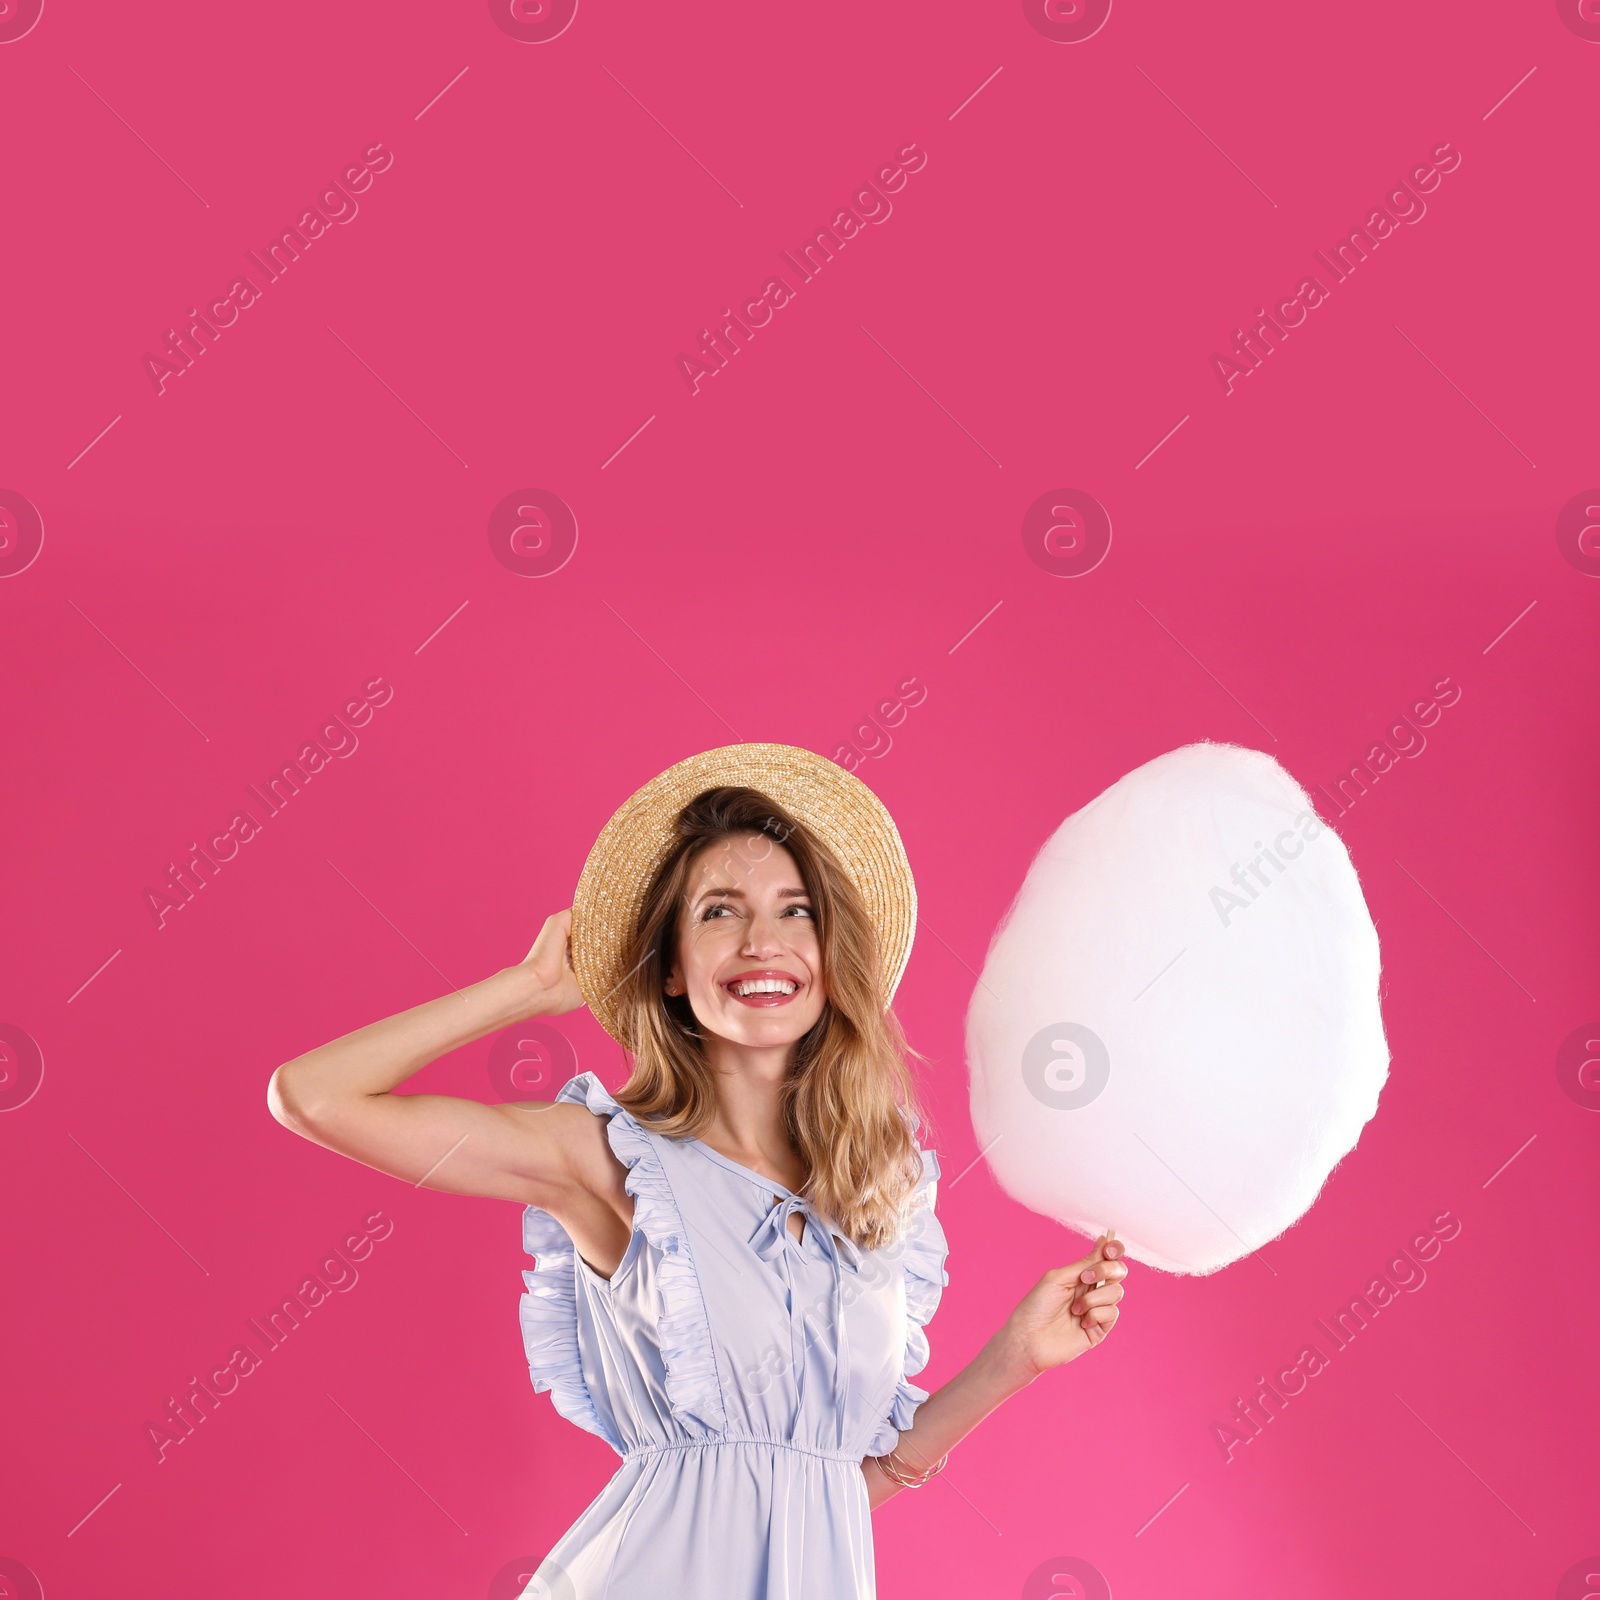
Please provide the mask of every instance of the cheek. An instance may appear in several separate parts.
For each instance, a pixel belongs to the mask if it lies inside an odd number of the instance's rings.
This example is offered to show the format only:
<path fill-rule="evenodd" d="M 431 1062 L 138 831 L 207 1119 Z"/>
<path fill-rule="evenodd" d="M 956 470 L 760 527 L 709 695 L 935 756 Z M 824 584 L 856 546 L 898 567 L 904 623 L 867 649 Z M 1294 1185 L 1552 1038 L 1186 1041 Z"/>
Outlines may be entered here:
<path fill-rule="evenodd" d="M 807 924 L 792 929 L 785 942 L 793 957 L 805 967 L 807 977 L 814 986 L 821 987 L 823 966 L 819 941 L 813 928 Z"/>
<path fill-rule="evenodd" d="M 820 950 L 815 940 L 811 940 L 809 946 L 798 951 L 806 962 L 811 982 L 811 996 L 819 1010 L 827 999 L 827 987 Z"/>
<path fill-rule="evenodd" d="M 683 949 L 681 957 L 684 974 L 690 990 L 713 988 L 713 977 L 720 960 L 719 953 L 704 939 L 691 941 L 687 948 Z"/>

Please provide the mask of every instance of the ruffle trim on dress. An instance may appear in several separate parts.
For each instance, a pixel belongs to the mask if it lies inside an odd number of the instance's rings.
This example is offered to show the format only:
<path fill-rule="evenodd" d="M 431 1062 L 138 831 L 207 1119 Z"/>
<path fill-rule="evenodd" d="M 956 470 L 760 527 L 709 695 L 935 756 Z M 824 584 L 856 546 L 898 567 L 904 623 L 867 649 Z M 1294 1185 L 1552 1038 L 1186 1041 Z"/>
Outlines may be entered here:
<path fill-rule="evenodd" d="M 523 1249 L 536 1259 L 536 1269 L 522 1273 L 526 1289 L 519 1307 L 522 1336 L 535 1392 L 551 1392 L 556 1411 L 572 1423 L 606 1440 L 620 1455 L 622 1443 L 599 1415 L 583 1374 L 577 1322 L 577 1251 L 565 1228 L 546 1211 L 530 1206 L 525 1209 L 523 1221 Z"/>
<path fill-rule="evenodd" d="M 686 1232 L 660 1153 L 650 1134 L 604 1088 L 593 1073 L 581 1073 L 569 1081 L 556 1096 L 556 1102 L 582 1103 L 596 1116 L 607 1117 L 608 1140 L 615 1155 L 626 1165 L 625 1191 L 635 1199 L 634 1226 L 659 1255 L 657 1278 L 662 1303 L 659 1324 L 665 1391 L 670 1408 L 680 1422 L 720 1431 L 727 1423 L 709 1320 Z M 559 1413 L 620 1447 L 600 1418 L 582 1375 L 578 1340 L 576 1250 L 564 1228 L 545 1212 L 531 1206 L 525 1211 L 523 1247 L 540 1259 L 533 1272 L 523 1274 L 529 1290 L 521 1305 L 524 1340 L 536 1391 L 551 1390 Z"/>
<path fill-rule="evenodd" d="M 914 1193 L 902 1245 L 907 1324 L 903 1365 L 887 1418 L 881 1421 L 868 1452 L 879 1456 L 895 1448 L 899 1434 L 912 1426 L 917 1407 L 929 1398 L 929 1392 L 908 1380 L 926 1367 L 931 1354 L 925 1327 L 936 1311 L 949 1278 L 945 1266 L 949 1245 L 935 1210 L 940 1165 L 935 1150 L 922 1149 L 923 1170 Z"/>

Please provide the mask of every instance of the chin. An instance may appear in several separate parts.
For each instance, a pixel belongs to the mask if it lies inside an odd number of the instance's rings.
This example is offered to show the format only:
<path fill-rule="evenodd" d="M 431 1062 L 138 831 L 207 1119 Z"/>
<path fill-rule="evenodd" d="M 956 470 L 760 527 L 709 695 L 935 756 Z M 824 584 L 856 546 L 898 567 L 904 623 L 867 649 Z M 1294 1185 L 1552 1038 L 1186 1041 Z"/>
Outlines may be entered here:
<path fill-rule="evenodd" d="M 726 1018 L 726 1026 L 713 1026 L 710 1030 L 731 1042 L 750 1047 L 769 1048 L 797 1043 L 814 1027 L 821 1014 L 820 1010 L 811 1015 L 756 1014 Z"/>

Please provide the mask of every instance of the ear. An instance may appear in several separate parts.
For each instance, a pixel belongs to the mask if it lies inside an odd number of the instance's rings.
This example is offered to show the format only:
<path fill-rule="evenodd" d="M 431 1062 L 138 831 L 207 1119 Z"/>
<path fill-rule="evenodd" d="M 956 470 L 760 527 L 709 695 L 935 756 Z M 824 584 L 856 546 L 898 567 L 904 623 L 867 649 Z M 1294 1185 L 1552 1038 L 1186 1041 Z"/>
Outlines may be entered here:
<path fill-rule="evenodd" d="M 665 980 L 664 991 L 668 996 L 675 996 L 683 994 L 685 990 L 678 966 L 676 962 Z"/>

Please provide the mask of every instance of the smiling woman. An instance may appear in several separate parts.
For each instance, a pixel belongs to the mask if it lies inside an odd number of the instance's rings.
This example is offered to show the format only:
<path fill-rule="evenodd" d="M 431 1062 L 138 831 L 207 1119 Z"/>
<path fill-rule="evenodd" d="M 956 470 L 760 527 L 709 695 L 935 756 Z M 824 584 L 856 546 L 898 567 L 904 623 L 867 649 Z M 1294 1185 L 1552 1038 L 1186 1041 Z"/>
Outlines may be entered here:
<path fill-rule="evenodd" d="M 911 1381 L 930 1359 L 926 1329 L 946 1285 L 947 1242 L 935 1212 L 939 1159 L 916 1138 L 921 1121 L 892 998 L 910 952 L 916 900 L 909 866 L 890 815 L 860 780 L 808 750 L 745 744 L 690 757 L 648 783 L 610 819 L 585 864 L 571 910 L 548 919 L 526 961 L 476 985 L 335 1041 L 279 1068 L 269 1094 L 275 1116 L 307 1137 L 416 1185 L 521 1201 L 528 1271 L 519 1316 L 531 1377 L 564 1418 L 608 1441 L 623 1464 L 541 1564 L 525 1593 L 614 1600 L 750 1600 L 802 1594 L 866 1600 L 875 1592 L 871 1509 L 939 1472 L 949 1451 L 1010 1394 L 1097 1344 L 1115 1323 L 1126 1268 L 1108 1237 L 1084 1260 L 1048 1271 L 967 1366 L 933 1395 Z M 584 1004 L 633 1057 L 629 1080 L 613 1095 L 589 1072 L 573 1077 L 552 1101 L 499 1105 L 392 1091 L 429 1061 L 489 1032 Z"/>
<path fill-rule="evenodd" d="M 810 1175 L 812 1196 L 864 1248 L 878 1248 L 897 1235 L 901 1207 L 917 1181 L 916 1146 L 900 1108 L 917 1118 L 903 1038 L 888 1003 L 871 918 L 842 865 L 801 821 L 764 793 L 746 786 L 720 786 L 698 796 L 678 814 L 671 850 L 655 873 L 630 940 L 621 947 L 616 1029 L 635 1052 L 634 1074 L 617 1099 L 668 1137 L 705 1137 Z M 724 1056 L 723 1039 L 752 1054 L 770 1088 L 751 1098 Z M 780 1113 L 782 1138 L 753 1151 L 754 1098 L 770 1099 Z M 762 994 L 740 994 L 745 983 L 760 984 Z"/>

